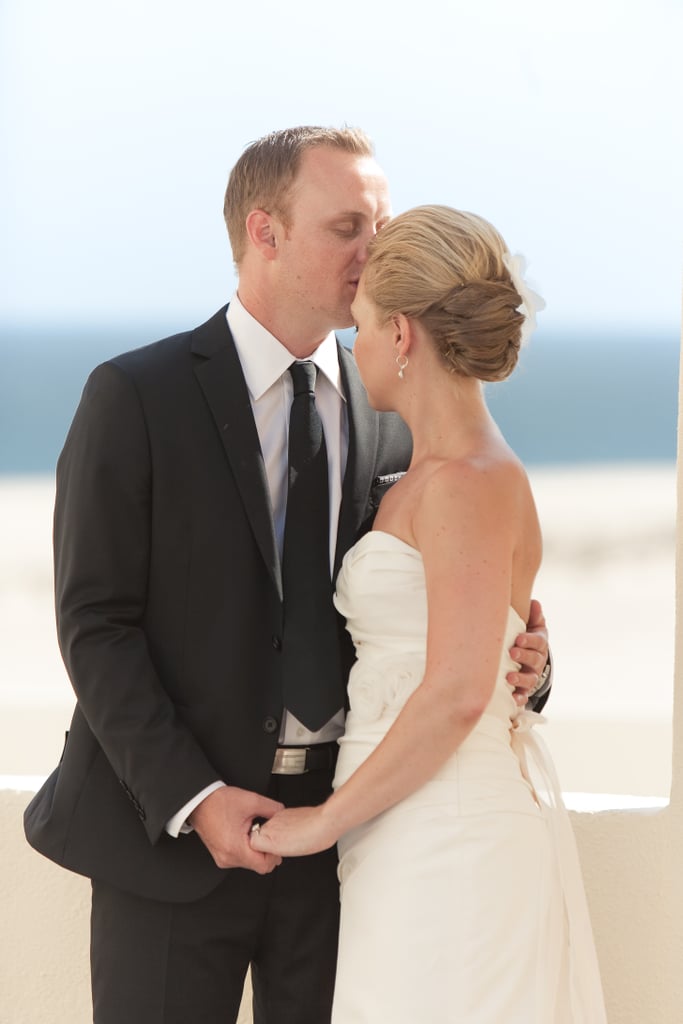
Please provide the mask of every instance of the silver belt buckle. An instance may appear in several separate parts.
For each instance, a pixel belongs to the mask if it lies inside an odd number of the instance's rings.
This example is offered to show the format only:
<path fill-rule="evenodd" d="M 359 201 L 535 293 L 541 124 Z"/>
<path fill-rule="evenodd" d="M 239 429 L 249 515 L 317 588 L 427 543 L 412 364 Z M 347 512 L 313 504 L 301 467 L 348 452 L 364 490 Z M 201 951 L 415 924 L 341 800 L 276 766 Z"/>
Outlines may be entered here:
<path fill-rule="evenodd" d="M 283 747 L 276 749 L 272 770 L 272 774 L 293 775 L 298 775 L 306 772 L 306 760 L 307 748 L 287 748 Z"/>

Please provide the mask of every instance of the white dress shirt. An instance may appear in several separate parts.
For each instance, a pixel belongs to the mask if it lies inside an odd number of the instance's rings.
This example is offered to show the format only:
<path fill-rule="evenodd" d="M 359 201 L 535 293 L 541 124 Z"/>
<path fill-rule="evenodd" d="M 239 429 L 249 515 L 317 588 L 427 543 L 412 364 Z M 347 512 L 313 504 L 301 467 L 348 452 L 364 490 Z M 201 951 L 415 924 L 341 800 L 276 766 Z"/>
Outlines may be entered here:
<path fill-rule="evenodd" d="M 282 557 L 287 494 L 289 413 L 293 395 L 292 381 L 288 369 L 294 360 L 291 353 L 247 311 L 235 293 L 227 310 L 227 322 L 233 337 L 248 390 L 265 465 L 277 544 Z M 327 450 L 330 504 L 330 571 L 334 564 L 342 486 L 348 451 L 348 420 L 345 397 L 342 390 L 335 334 L 330 332 L 310 357 L 319 370 L 316 383 L 316 405 L 322 421 Z M 320 731 L 311 732 L 289 712 L 284 712 L 279 739 L 281 745 L 306 745 L 334 741 L 343 733 L 344 709 L 340 710 Z M 167 831 L 174 836 L 189 830 L 186 821 L 194 808 L 210 793 L 225 784 L 218 781 L 198 794 L 167 823 Z"/>

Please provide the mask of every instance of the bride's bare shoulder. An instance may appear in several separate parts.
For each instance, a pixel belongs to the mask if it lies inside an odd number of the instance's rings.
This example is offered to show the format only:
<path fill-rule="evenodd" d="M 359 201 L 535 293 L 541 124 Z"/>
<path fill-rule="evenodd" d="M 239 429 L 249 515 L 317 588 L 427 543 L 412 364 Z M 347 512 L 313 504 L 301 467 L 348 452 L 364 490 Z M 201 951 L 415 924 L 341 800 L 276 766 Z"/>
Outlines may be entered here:
<path fill-rule="evenodd" d="M 508 451 L 480 452 L 460 458 L 435 461 L 420 474 L 419 485 L 414 492 L 415 528 L 422 539 L 426 536 L 465 535 L 472 537 L 496 534 L 514 545 L 516 537 L 536 529 L 537 524 L 533 499 L 525 470 L 518 458 Z"/>
<path fill-rule="evenodd" d="M 425 465 L 419 483 L 421 491 L 428 500 L 441 496 L 466 496 L 471 499 L 479 495 L 486 500 L 493 494 L 511 495 L 530 486 L 523 466 L 515 454 L 508 449 L 496 450 L 489 449 L 468 454 L 458 458 L 431 460 L 430 464 Z"/>

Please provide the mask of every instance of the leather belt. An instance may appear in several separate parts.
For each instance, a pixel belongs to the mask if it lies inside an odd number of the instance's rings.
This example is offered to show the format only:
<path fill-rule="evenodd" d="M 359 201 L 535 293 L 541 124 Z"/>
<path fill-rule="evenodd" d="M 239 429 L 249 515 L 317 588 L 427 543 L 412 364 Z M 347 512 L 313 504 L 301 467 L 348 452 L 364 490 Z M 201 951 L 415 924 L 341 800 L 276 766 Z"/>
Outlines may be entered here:
<path fill-rule="evenodd" d="M 292 747 L 280 747 L 276 748 L 272 770 L 272 774 L 289 775 L 300 775 L 311 771 L 328 770 L 333 769 L 336 763 L 339 748 L 337 742 L 332 742 L 310 746 Z"/>

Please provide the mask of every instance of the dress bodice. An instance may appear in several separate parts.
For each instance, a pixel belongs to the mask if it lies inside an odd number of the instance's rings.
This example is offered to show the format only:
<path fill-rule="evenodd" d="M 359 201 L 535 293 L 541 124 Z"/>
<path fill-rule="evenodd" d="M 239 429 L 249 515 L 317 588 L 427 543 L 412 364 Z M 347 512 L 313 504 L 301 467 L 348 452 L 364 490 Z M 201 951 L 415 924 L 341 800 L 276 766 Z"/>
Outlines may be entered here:
<path fill-rule="evenodd" d="M 350 708 L 356 722 L 396 716 L 407 699 L 422 680 L 426 660 L 427 600 L 423 562 L 419 551 L 393 534 L 374 530 L 363 536 L 346 555 L 337 582 L 335 601 L 338 610 L 345 618 L 356 649 L 357 661 L 352 670 L 348 687 Z M 496 685 L 485 716 L 497 718 L 506 729 L 519 712 L 505 675 L 517 667 L 508 653 L 517 635 L 527 627 L 514 608 L 510 607 Z"/>

